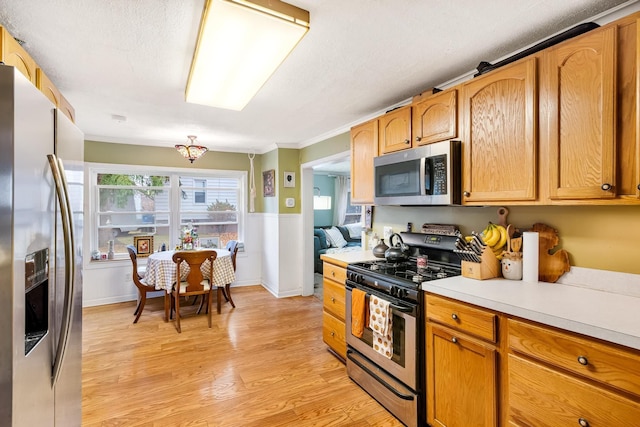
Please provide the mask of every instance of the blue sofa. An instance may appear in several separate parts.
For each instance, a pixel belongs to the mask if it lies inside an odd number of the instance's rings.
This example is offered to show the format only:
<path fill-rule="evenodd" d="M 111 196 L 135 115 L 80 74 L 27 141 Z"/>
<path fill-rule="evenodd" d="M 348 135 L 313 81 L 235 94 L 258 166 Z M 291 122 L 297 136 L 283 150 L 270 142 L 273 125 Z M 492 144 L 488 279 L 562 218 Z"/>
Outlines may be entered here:
<path fill-rule="evenodd" d="M 347 246 L 341 249 L 335 248 L 330 248 L 327 243 L 326 234 L 324 230 L 326 228 L 331 228 L 331 226 L 326 226 L 324 227 L 318 227 L 314 228 L 314 272 L 322 274 L 323 272 L 323 261 L 319 256 L 326 253 L 339 252 L 343 252 L 351 250 L 359 250 L 361 246 L 361 238 L 352 238 L 349 233 L 349 230 L 344 226 L 335 226 L 341 233 L 344 238 L 347 242 Z"/>

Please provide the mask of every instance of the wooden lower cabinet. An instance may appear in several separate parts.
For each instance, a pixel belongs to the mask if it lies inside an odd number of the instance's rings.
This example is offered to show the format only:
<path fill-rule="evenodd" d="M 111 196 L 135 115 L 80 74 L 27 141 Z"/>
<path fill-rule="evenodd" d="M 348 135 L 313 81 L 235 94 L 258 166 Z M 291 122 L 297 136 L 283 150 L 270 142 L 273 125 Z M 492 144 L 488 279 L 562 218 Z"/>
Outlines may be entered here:
<path fill-rule="evenodd" d="M 508 397 L 508 420 L 511 425 L 545 427 L 572 425 L 589 427 L 608 426 L 640 426 L 640 356 L 639 352 L 580 335 L 534 323 L 515 319 L 508 319 Z"/>
<path fill-rule="evenodd" d="M 512 425 L 538 427 L 575 426 L 593 427 L 634 426 L 640 425 L 640 403 L 629 398 L 619 395 L 556 369 L 510 354 L 508 363 L 509 393 L 509 420 Z"/>
<path fill-rule="evenodd" d="M 535 322 L 516 318 L 481 307 L 427 293 L 425 297 L 426 323 L 425 349 L 426 353 L 426 399 L 428 424 L 432 427 L 504 426 L 541 427 L 581 426 L 586 427 L 640 427 L 640 351 Z"/>
<path fill-rule="evenodd" d="M 458 332 L 431 322 L 427 322 L 427 419 L 430 426 L 467 427 L 483 427 L 496 425 L 497 409 L 497 364 L 497 351 L 494 346 L 481 342 Z"/>
<path fill-rule="evenodd" d="M 341 358 L 343 362 L 346 360 L 346 336 L 345 313 L 345 304 L 346 292 L 345 288 L 346 272 L 346 268 L 324 261 L 323 268 L 323 340 L 329 347 L 332 352 Z"/>
<path fill-rule="evenodd" d="M 433 427 L 481 427 L 497 425 L 498 409 L 498 348 L 495 343 L 496 314 L 489 311 L 452 300 L 428 294 L 425 296 L 426 318 L 426 387 L 427 421 Z"/>

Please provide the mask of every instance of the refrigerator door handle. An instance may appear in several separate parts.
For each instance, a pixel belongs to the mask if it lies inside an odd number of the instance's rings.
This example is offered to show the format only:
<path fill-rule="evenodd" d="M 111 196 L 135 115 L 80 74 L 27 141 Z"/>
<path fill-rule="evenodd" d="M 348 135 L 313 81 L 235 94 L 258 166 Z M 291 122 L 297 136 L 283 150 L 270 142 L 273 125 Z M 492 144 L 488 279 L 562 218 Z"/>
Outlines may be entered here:
<path fill-rule="evenodd" d="M 47 155 L 53 176 L 55 186 L 60 208 L 64 238 L 65 268 L 65 294 L 61 328 L 52 371 L 52 387 L 55 386 L 61 370 L 68 344 L 71 322 L 73 306 L 73 302 L 75 267 L 73 260 L 74 258 L 74 235 L 71 211 L 71 207 L 68 195 L 68 188 L 63 166 L 61 160 L 54 155 Z"/>

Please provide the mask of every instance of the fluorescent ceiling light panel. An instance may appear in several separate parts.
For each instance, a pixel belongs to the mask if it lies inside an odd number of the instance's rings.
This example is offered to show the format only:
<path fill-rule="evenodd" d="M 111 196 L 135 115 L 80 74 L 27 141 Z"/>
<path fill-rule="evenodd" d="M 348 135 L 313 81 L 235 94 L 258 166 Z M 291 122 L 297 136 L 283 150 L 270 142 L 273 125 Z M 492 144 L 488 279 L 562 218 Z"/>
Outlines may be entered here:
<path fill-rule="evenodd" d="M 307 32 L 309 28 L 309 15 L 306 11 L 276 0 L 207 0 L 186 90 L 186 102 L 239 111 L 243 109 L 254 96 Z"/>

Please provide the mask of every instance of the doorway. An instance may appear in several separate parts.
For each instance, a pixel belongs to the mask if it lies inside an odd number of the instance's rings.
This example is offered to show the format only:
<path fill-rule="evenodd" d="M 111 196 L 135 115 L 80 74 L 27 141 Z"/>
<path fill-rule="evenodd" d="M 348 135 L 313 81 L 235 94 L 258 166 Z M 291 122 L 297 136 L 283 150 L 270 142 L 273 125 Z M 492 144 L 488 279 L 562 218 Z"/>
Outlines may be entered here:
<path fill-rule="evenodd" d="M 321 291 L 314 287 L 315 280 L 314 267 L 314 244 L 313 239 L 314 217 L 313 197 L 314 195 L 314 173 L 350 175 L 350 151 L 344 152 L 306 163 L 301 165 L 301 198 L 303 249 L 303 279 L 302 296 L 310 296 Z M 318 224 L 321 225 L 330 225 L 328 224 Z"/>

